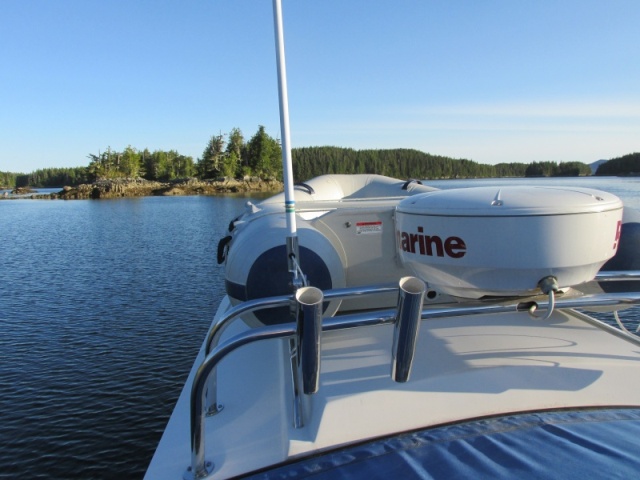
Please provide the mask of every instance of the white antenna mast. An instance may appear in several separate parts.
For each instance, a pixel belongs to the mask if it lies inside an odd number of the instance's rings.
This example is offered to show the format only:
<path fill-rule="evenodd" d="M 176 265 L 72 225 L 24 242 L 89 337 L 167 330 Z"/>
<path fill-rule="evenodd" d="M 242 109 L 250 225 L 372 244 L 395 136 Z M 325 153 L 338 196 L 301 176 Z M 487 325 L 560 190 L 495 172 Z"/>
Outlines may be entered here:
<path fill-rule="evenodd" d="M 290 137 L 287 84 L 282 14 L 281 0 L 273 0 L 274 21 L 278 78 L 278 86 L 280 109 L 280 122 L 282 141 L 282 158 L 283 164 L 286 222 L 288 234 L 286 243 L 288 268 L 293 275 L 294 288 L 304 285 L 304 279 L 299 277 L 299 253 L 296 223 L 292 161 Z"/>

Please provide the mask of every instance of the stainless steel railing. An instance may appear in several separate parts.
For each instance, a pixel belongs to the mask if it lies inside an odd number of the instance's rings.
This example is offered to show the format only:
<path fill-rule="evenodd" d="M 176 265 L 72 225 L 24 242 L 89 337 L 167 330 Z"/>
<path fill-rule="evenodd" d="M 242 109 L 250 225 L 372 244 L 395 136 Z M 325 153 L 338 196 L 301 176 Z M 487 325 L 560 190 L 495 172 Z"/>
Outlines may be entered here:
<path fill-rule="evenodd" d="M 213 469 L 213 465 L 205 460 L 205 417 L 211 408 L 211 398 L 217 399 L 214 383 L 209 380 L 216 377 L 216 367 L 225 356 L 244 345 L 262 340 L 278 338 L 290 338 L 295 344 L 297 358 L 294 363 L 300 367 L 294 374 L 294 383 L 299 382 L 305 395 L 317 391 L 320 366 L 321 332 L 360 327 L 395 323 L 392 356 L 391 374 L 395 381 L 404 382 L 409 378 L 420 320 L 526 311 L 535 303 L 538 308 L 545 309 L 549 307 L 547 302 L 524 302 L 517 298 L 507 302 L 480 303 L 473 305 L 460 304 L 422 309 L 422 301 L 425 290 L 423 281 L 410 277 L 401 279 L 400 287 L 388 285 L 342 289 L 324 292 L 312 287 L 296 296 L 273 297 L 246 302 L 231 309 L 213 326 L 207 337 L 205 359 L 197 371 L 192 385 L 190 405 L 191 451 L 191 464 L 184 477 L 197 479 L 206 477 Z M 399 291 L 398 309 L 384 309 L 320 319 L 321 304 L 324 300 L 395 291 Z M 229 324 L 241 314 L 266 308 L 273 308 L 289 305 L 293 300 L 297 305 L 296 322 L 252 329 L 237 335 L 219 345 L 220 337 Z M 640 292 L 603 293 L 555 299 L 555 309 L 567 309 L 640 305 Z M 596 277 L 596 281 L 624 281 L 640 279 L 640 271 L 623 272 L 602 272 Z M 597 321 L 593 321 L 600 326 L 640 346 L 640 338 Z"/>
<path fill-rule="evenodd" d="M 616 281 L 621 281 L 640 280 L 640 271 L 629 270 L 627 271 L 602 271 L 598 272 L 594 280 L 599 282 Z"/>
<path fill-rule="evenodd" d="M 292 295 L 284 295 L 247 301 L 233 307 L 226 312 L 209 330 L 205 343 L 205 356 L 209 355 L 218 345 L 223 334 L 232 323 L 242 315 L 260 310 L 289 306 L 294 300 Z M 343 288 L 330 290 L 323 293 L 324 301 L 358 297 L 380 294 L 397 291 L 399 287 L 395 284 L 384 284 L 374 286 Z M 206 407 L 207 415 L 214 415 L 222 411 L 223 405 L 218 402 L 217 389 L 217 372 L 214 370 L 209 377 L 207 391 Z"/>

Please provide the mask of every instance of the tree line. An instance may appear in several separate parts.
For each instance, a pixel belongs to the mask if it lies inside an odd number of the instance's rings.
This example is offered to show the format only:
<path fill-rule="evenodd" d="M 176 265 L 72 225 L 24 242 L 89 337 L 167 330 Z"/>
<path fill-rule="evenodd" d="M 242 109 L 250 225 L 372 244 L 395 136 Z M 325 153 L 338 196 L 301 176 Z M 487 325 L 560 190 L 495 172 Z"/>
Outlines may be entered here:
<path fill-rule="evenodd" d="M 335 147 L 306 147 L 292 150 L 292 159 L 295 179 L 305 179 L 326 173 L 374 173 L 399 178 L 432 179 L 467 178 L 527 177 L 540 176 L 568 176 L 591 175 L 591 169 L 588 165 L 578 162 L 558 163 L 554 162 L 512 163 L 501 163 L 494 165 L 481 164 L 470 160 L 438 156 L 411 149 L 367 150 L 357 150 Z"/>
<path fill-rule="evenodd" d="M 262 125 L 247 142 L 239 128 L 232 128 L 228 134 L 221 133 L 211 136 L 204 149 L 201 157 L 195 160 L 174 150 L 139 150 L 129 145 L 121 152 L 110 148 L 88 155 L 89 164 L 85 167 L 40 169 L 28 174 L 0 172 L 0 184 L 7 186 L 57 187 L 68 185 L 73 186 L 102 179 L 125 177 L 142 177 L 146 179 L 165 182 L 180 178 L 218 179 L 222 177 L 245 178 L 246 176 L 282 180 L 281 144 L 279 140 L 268 135 Z M 579 162 L 549 162 L 482 164 L 466 159 L 458 159 L 430 154 L 413 149 L 356 150 L 348 148 L 326 146 L 296 148 L 291 151 L 295 182 L 300 182 L 319 175 L 330 173 L 348 174 L 373 173 L 404 179 L 486 178 L 499 177 L 568 176 L 591 175 L 590 166 Z M 633 154 L 601 165 L 597 174 L 608 175 L 619 174 L 602 168 L 612 162 L 625 170 L 635 160 L 634 171 L 640 171 L 640 154 Z"/>
<path fill-rule="evenodd" d="M 546 161 L 548 162 L 533 162 L 526 167 L 524 176 L 529 177 L 546 176 L 550 177 L 567 176 L 572 176 L 591 175 L 591 168 L 590 166 L 580 162 L 565 162 L 559 163 Z"/>
<path fill-rule="evenodd" d="M 626 155 L 612 159 L 600 165 L 596 171 L 596 175 L 601 176 L 626 175 L 640 175 L 640 153 L 636 152 L 631 154 Z"/>
<path fill-rule="evenodd" d="M 101 179 L 142 177 L 148 180 L 165 182 L 181 178 L 217 179 L 223 177 L 243 178 L 247 176 L 268 179 L 282 179 L 281 152 L 280 142 L 267 134 L 264 126 L 259 126 L 257 132 L 246 142 L 240 129 L 234 127 L 228 135 L 221 133 L 211 136 L 200 158 L 194 161 L 192 157 L 181 154 L 175 150 L 139 150 L 129 145 L 120 152 L 109 147 L 103 151 L 88 154 L 89 164 L 85 167 L 39 169 L 28 174 L 0 172 L 0 185 L 10 187 L 49 187 L 76 186 L 83 183 L 91 183 Z"/>
<path fill-rule="evenodd" d="M 247 143 L 240 129 L 234 127 L 228 135 L 221 133 L 211 136 L 200 158 L 194 161 L 192 157 L 183 155 L 174 150 L 166 151 L 158 150 L 151 152 L 147 149 L 141 151 L 129 146 L 122 152 L 112 151 L 110 148 L 98 155 L 89 154 L 90 162 L 86 172 L 90 181 L 105 178 L 127 177 L 129 178 L 142 177 L 148 180 L 165 182 L 180 178 L 196 177 L 202 179 L 215 179 L 223 177 L 240 178 L 246 176 L 271 177 L 280 178 L 282 174 L 280 164 L 281 151 L 279 141 L 269 136 L 262 125 Z"/>

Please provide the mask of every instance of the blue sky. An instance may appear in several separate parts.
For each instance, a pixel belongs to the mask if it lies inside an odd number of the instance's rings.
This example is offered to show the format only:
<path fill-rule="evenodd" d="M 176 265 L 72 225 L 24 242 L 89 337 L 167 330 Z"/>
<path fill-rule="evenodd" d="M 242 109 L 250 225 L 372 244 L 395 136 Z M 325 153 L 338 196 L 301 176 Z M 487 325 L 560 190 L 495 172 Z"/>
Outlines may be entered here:
<path fill-rule="evenodd" d="M 587 163 L 640 150 L 640 1 L 451 0 L 283 0 L 292 147 L 327 145 L 357 148 L 414 148 L 434 154 L 483 162 L 580 161 Z M 271 0 L 152 1 L 148 0 L 3 0 L 0 4 L 0 171 L 28 172 L 38 168 L 88 165 L 88 153 L 127 147 L 174 150 L 199 158 L 210 136 L 238 127 L 248 140 L 262 124 L 271 136 L 280 138 L 272 9 Z"/>

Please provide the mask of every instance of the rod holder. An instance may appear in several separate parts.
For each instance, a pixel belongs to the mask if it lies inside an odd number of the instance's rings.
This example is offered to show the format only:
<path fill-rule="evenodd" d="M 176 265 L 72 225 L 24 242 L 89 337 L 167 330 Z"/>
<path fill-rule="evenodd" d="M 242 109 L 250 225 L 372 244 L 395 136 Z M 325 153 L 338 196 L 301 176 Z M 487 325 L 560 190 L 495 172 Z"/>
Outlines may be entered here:
<path fill-rule="evenodd" d="M 297 290 L 295 296 L 298 307 L 296 322 L 297 326 L 297 341 L 298 345 L 297 352 L 298 371 L 302 381 L 302 390 L 304 394 L 312 394 L 317 392 L 319 387 L 321 345 L 323 292 L 315 287 L 304 287 Z"/>
<path fill-rule="evenodd" d="M 423 300 L 427 288 L 423 281 L 415 277 L 404 277 L 400 280 L 396 323 L 395 321 L 392 355 L 391 375 L 394 381 L 401 383 L 408 381 L 415 353 L 421 318 Z"/>

